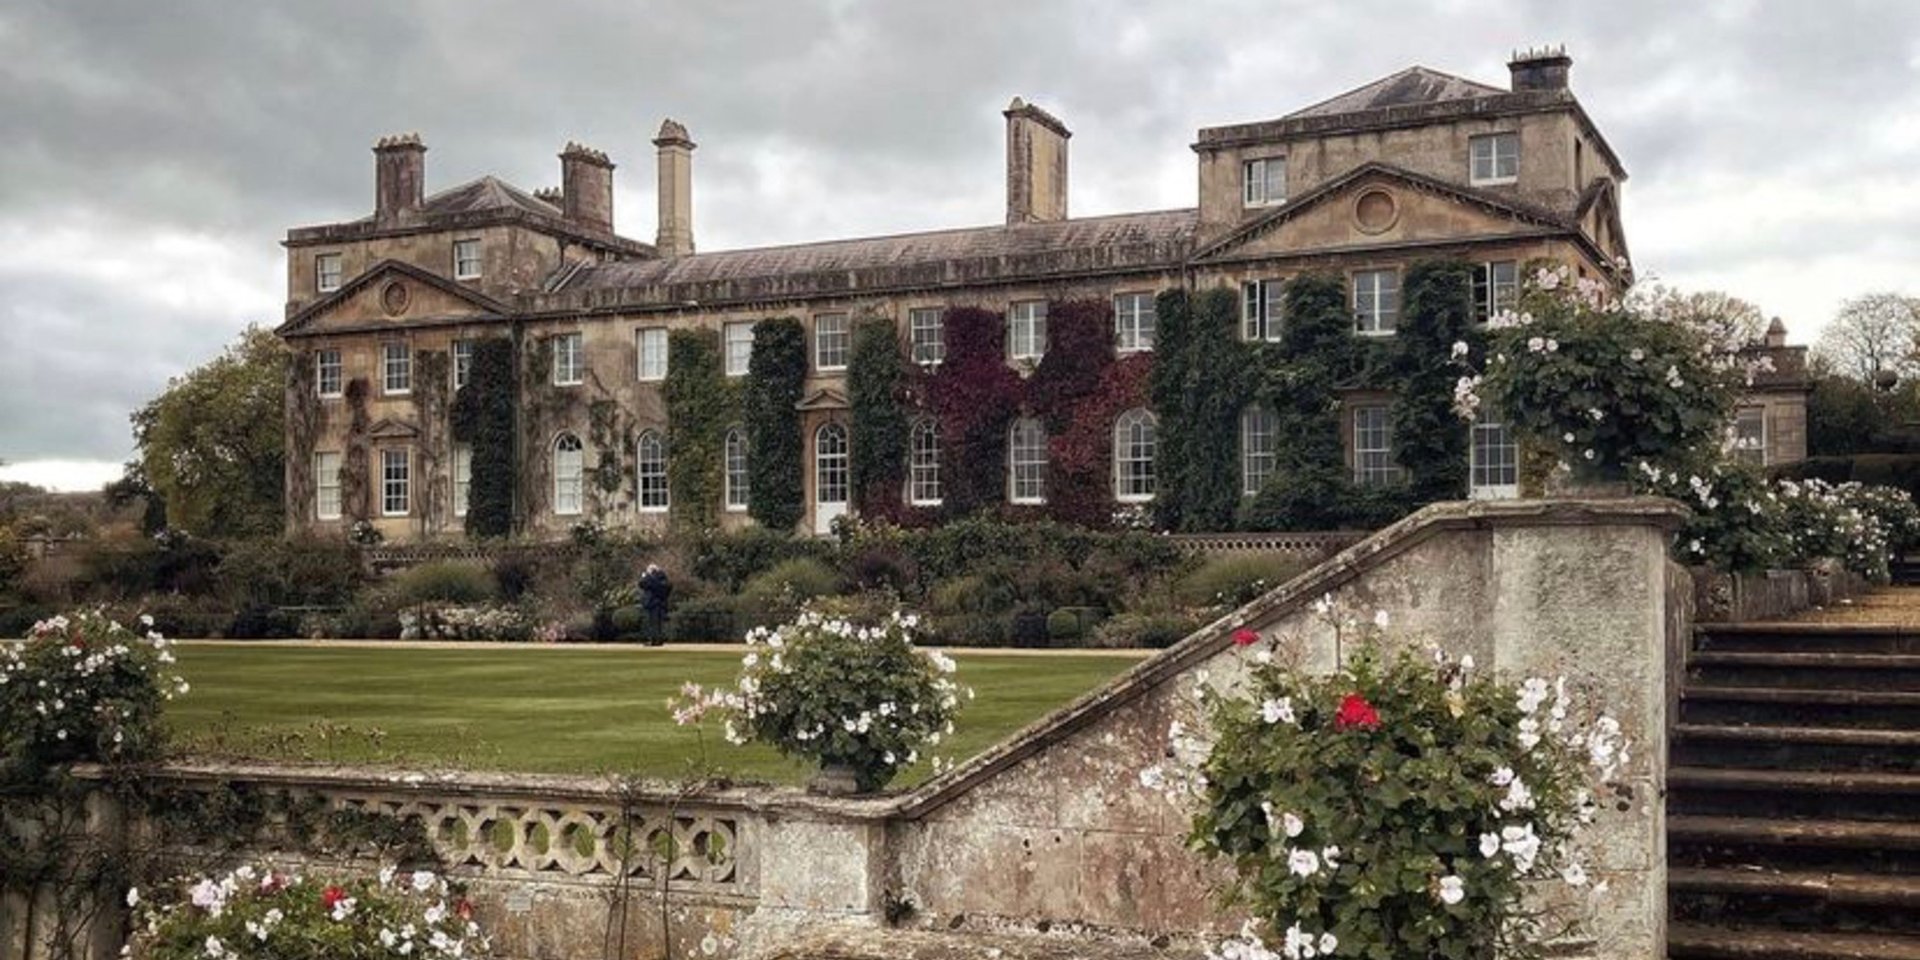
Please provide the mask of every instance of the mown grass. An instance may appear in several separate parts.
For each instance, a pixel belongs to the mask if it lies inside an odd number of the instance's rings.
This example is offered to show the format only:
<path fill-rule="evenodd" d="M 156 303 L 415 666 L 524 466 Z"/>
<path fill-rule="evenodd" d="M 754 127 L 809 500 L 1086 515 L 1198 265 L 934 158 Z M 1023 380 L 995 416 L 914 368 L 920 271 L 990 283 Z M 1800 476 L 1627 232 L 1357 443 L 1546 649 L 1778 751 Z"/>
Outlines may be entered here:
<path fill-rule="evenodd" d="M 737 654 L 667 649 L 454 649 L 184 645 L 178 668 L 193 686 L 190 694 L 170 702 L 167 713 L 176 741 L 191 752 L 252 758 L 558 773 L 613 773 L 673 779 L 712 773 L 737 779 L 801 782 L 811 771 L 761 746 L 735 747 L 724 743 L 716 726 L 702 733 L 673 725 L 666 703 L 688 679 L 704 685 L 729 684 L 739 667 Z M 960 679 L 978 692 L 939 754 L 957 760 L 972 755 L 1137 662 L 1120 656 L 1020 656 L 962 653 L 958 655 Z M 903 782 L 925 778 L 925 762 Z"/>

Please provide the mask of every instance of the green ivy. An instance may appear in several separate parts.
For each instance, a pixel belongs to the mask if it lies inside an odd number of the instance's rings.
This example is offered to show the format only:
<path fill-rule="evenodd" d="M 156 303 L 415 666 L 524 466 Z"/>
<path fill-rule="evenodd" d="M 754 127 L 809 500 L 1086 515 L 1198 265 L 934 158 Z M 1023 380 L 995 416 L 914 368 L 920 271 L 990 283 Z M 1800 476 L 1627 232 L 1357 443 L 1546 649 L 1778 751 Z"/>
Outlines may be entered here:
<path fill-rule="evenodd" d="M 1352 312 L 1348 306 L 1345 280 L 1337 274 L 1317 273 L 1297 276 L 1284 286 L 1286 325 L 1279 343 L 1262 347 L 1265 358 L 1255 400 L 1268 405 L 1275 415 L 1276 435 L 1285 441 L 1277 445 L 1275 470 L 1245 510 L 1243 526 L 1254 529 L 1331 529 L 1346 525 L 1345 506 L 1350 488 L 1336 389 L 1349 378 L 1356 364 Z"/>
<path fill-rule="evenodd" d="M 1160 293 L 1156 299 L 1156 333 L 1153 361 L 1148 376 L 1147 391 L 1158 420 L 1156 471 L 1158 490 L 1154 506 L 1159 528 L 1169 530 L 1184 528 L 1183 512 L 1190 473 L 1187 452 L 1193 436 L 1189 424 L 1184 377 L 1187 366 L 1192 324 L 1192 304 L 1186 290 L 1174 289 Z"/>
<path fill-rule="evenodd" d="M 719 334 L 711 330 L 681 329 L 669 334 L 668 369 L 664 390 L 668 423 L 668 475 L 672 526 L 684 532 L 697 533 L 717 526 L 723 478 L 722 440 L 733 410 L 732 391 L 723 374 Z"/>
<path fill-rule="evenodd" d="M 1393 341 L 1398 400 L 1392 408 L 1396 460 L 1406 473 L 1410 497 L 1420 502 L 1460 499 L 1467 495 L 1469 433 L 1453 406 L 1453 388 L 1461 373 L 1451 354 L 1453 346 L 1474 337 L 1472 291 L 1474 267 L 1463 260 L 1424 260 L 1411 265 L 1404 278 L 1402 319 Z"/>
<path fill-rule="evenodd" d="M 853 502 L 858 513 L 869 518 L 894 517 L 902 510 L 909 428 L 908 401 L 906 394 L 907 368 L 896 326 L 890 318 L 876 316 L 863 318 L 854 326 L 847 378 L 852 424 L 850 474 Z"/>
<path fill-rule="evenodd" d="M 511 535 L 514 522 L 514 490 L 517 479 L 517 460 L 515 446 L 516 392 L 514 388 L 514 347 L 509 338 L 495 337 L 475 341 L 467 383 L 458 390 L 452 405 L 452 436 L 471 450 L 471 471 L 465 529 L 469 537 L 496 538 Z"/>
<path fill-rule="evenodd" d="M 801 417 L 796 405 L 802 400 L 808 361 L 805 329 L 799 320 L 790 316 L 760 320 L 755 326 L 744 401 L 749 457 L 749 514 L 762 526 L 772 531 L 790 532 L 804 516 Z"/>
<path fill-rule="evenodd" d="M 1239 414 L 1249 391 L 1245 380 L 1249 363 L 1248 349 L 1238 339 L 1239 299 L 1232 289 L 1215 289 L 1202 292 L 1195 300 L 1178 377 L 1182 387 L 1182 411 L 1178 423 L 1186 435 L 1181 447 L 1183 467 L 1179 529 L 1189 532 L 1231 530 L 1240 493 L 1238 445 Z"/>

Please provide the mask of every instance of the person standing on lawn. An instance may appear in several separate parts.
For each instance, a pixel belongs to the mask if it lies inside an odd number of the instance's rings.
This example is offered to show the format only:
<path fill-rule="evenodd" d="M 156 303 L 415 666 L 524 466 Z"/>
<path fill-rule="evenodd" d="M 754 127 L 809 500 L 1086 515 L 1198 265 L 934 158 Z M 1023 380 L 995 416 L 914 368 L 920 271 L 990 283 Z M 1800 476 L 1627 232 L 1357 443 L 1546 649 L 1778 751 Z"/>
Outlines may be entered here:
<path fill-rule="evenodd" d="M 664 570 L 655 564 L 649 563 L 644 570 L 638 583 L 643 611 L 645 615 L 643 638 L 646 643 L 656 645 L 664 643 L 672 587 L 670 579 Z"/>

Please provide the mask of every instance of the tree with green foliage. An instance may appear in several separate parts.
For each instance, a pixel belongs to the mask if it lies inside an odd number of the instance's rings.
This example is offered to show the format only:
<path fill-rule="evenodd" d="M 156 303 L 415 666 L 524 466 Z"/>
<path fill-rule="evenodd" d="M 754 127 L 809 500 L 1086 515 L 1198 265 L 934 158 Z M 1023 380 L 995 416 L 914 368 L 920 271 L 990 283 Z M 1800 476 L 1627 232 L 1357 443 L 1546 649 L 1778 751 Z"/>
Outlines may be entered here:
<path fill-rule="evenodd" d="M 723 375 L 719 335 L 713 330 L 681 329 L 669 334 L 668 367 L 664 393 L 668 423 L 668 474 L 671 523 L 678 531 L 697 534 L 717 526 L 723 478 L 722 442 L 733 409 L 732 392 Z"/>
<path fill-rule="evenodd" d="M 271 331 L 256 325 L 248 327 L 221 355 L 171 382 L 164 392 L 131 415 L 142 467 L 155 492 L 165 501 L 168 520 L 174 526 L 220 537 L 275 534 L 282 528 L 285 445 L 283 404 L 288 353 L 280 339 Z"/>
<path fill-rule="evenodd" d="M 122 477 L 103 485 L 102 495 L 109 507 L 117 511 L 139 503 L 142 513 L 140 527 L 142 534 L 150 535 L 166 528 L 165 502 L 152 487 L 146 476 L 142 462 L 137 459 L 124 463 Z"/>
<path fill-rule="evenodd" d="M 1395 457 L 1407 476 L 1410 497 L 1417 503 L 1459 499 L 1467 494 L 1469 434 L 1453 407 L 1453 389 L 1461 373 L 1452 356 L 1453 345 L 1473 337 L 1472 283 L 1475 267 L 1463 260 L 1422 260 L 1411 265 L 1404 278 L 1402 315 L 1394 339 L 1394 366 L 1400 392 L 1392 409 Z"/>
<path fill-rule="evenodd" d="M 802 399 L 808 361 L 805 328 L 794 316 L 765 319 L 755 324 L 744 401 L 749 458 L 749 514 L 762 526 L 773 531 L 790 532 L 804 516 L 801 415 L 796 406 Z"/>
<path fill-rule="evenodd" d="M 864 317 L 854 326 L 847 378 L 851 418 L 850 482 L 854 508 L 868 518 L 894 517 L 902 508 L 909 428 L 906 366 L 896 325 L 887 316 Z"/>
<path fill-rule="evenodd" d="M 453 439 L 470 449 L 471 465 L 467 515 L 464 522 L 467 535 L 478 538 L 502 538 L 512 534 L 515 514 L 514 494 L 518 459 L 515 446 L 516 394 L 514 379 L 515 356 L 512 341 L 501 336 L 475 340 L 467 382 L 455 395 L 451 414 Z"/>

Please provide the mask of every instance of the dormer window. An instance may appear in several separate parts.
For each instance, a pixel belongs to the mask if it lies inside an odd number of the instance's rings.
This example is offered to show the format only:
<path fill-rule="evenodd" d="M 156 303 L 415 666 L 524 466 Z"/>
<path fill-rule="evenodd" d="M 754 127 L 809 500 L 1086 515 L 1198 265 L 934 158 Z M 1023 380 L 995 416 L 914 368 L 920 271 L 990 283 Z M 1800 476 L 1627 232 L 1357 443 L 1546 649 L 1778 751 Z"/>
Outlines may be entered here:
<path fill-rule="evenodd" d="M 480 279 L 482 275 L 481 245 L 479 239 L 463 239 L 454 241 L 453 250 L 455 279 L 462 280 Z"/>
<path fill-rule="evenodd" d="M 1270 157 L 1243 162 L 1243 202 L 1246 207 L 1257 207 L 1284 203 L 1286 199 L 1286 157 Z"/>
<path fill-rule="evenodd" d="M 1470 137 L 1470 180 L 1473 185 L 1494 185 L 1515 183 L 1517 179 L 1519 159 L 1519 141 L 1517 133 L 1509 132 Z"/>
<path fill-rule="evenodd" d="M 339 289 L 342 281 L 342 257 L 339 253 L 319 254 L 315 259 L 315 288 L 318 293 L 329 293 Z"/>

